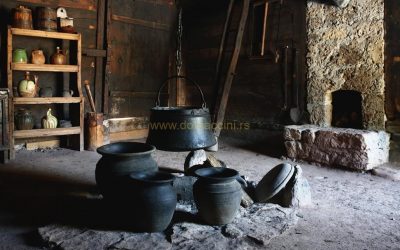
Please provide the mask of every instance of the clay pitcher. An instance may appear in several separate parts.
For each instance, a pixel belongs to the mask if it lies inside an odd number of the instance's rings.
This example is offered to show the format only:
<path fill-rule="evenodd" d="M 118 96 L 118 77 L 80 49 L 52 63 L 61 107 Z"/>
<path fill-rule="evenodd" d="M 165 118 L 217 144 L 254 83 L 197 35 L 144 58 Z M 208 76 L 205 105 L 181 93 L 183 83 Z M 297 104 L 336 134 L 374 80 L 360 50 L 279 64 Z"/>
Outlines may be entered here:
<path fill-rule="evenodd" d="M 51 56 L 51 64 L 62 65 L 66 64 L 66 56 L 62 49 L 60 47 L 56 47 L 57 51 L 56 53 Z"/>
<path fill-rule="evenodd" d="M 74 92 L 73 90 L 64 90 L 62 94 L 63 97 L 72 97 Z"/>
<path fill-rule="evenodd" d="M 25 78 L 21 81 L 19 83 L 18 88 L 18 92 L 21 97 L 35 97 L 37 93 L 38 89 L 38 76 L 36 75 L 34 75 L 34 81 L 31 80 L 30 72 L 26 72 L 25 74 Z"/>
<path fill-rule="evenodd" d="M 31 62 L 34 64 L 44 64 L 45 62 L 45 58 L 44 54 L 42 50 L 33 50 L 32 53 L 32 57 Z"/>

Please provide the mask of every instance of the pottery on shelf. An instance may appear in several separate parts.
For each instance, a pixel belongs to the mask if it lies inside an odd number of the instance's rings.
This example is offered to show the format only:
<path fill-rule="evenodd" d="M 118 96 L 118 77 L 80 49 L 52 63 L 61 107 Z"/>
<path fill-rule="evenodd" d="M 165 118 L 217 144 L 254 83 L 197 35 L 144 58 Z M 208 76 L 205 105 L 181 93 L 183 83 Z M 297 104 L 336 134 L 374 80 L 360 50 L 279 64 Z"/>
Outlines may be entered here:
<path fill-rule="evenodd" d="M 53 92 L 51 87 L 42 87 L 44 88 L 40 88 L 39 95 L 41 97 L 51 97 L 53 96 Z"/>
<path fill-rule="evenodd" d="M 26 63 L 28 62 L 28 58 L 26 50 L 22 48 L 18 48 L 20 49 L 14 49 L 12 55 L 12 62 L 15 63 Z"/>
<path fill-rule="evenodd" d="M 15 121 L 16 129 L 19 130 L 29 130 L 33 128 L 34 124 L 34 119 L 31 112 L 28 109 L 20 108 L 15 115 Z"/>
<path fill-rule="evenodd" d="M 52 115 L 51 110 L 52 112 L 51 108 L 49 108 L 46 115 L 47 116 L 42 119 L 42 125 L 44 129 L 57 128 L 57 125 L 58 121 L 56 117 Z"/>
<path fill-rule="evenodd" d="M 67 128 L 72 127 L 72 125 L 71 121 L 65 120 L 60 120 L 59 123 L 60 124 L 60 128 Z"/>
<path fill-rule="evenodd" d="M 31 53 L 31 60 L 32 64 L 44 64 L 45 62 L 45 56 L 42 50 L 33 50 Z"/>
<path fill-rule="evenodd" d="M 158 170 L 158 166 L 151 154 L 156 150 L 154 146 L 145 143 L 133 142 L 119 142 L 105 145 L 97 148 L 97 152 L 102 155 L 101 159 L 97 163 L 95 171 L 96 183 L 100 191 L 105 198 L 111 198 L 118 196 L 121 191 L 121 180 L 133 173 L 144 172 L 153 172 Z"/>
<path fill-rule="evenodd" d="M 160 172 L 139 172 L 130 174 L 126 180 L 126 184 L 124 188 L 124 195 L 119 203 L 126 207 L 127 214 L 128 226 L 136 231 L 145 232 L 160 232 L 165 230 L 171 222 L 177 203 L 177 195 L 173 187 L 173 181 L 175 178 L 172 174 Z"/>
<path fill-rule="evenodd" d="M 72 97 L 74 92 L 73 90 L 65 90 L 62 92 L 62 96 L 65 97 Z"/>
<path fill-rule="evenodd" d="M 60 47 L 56 47 L 56 53 L 51 56 L 51 64 L 62 65 L 66 64 L 66 56 L 62 49 Z"/>
<path fill-rule="evenodd" d="M 223 225 L 232 222 L 239 209 L 242 196 L 242 188 L 238 181 L 239 173 L 235 170 L 227 168 L 215 167 L 211 167 L 209 168 L 203 168 L 195 171 L 195 175 L 198 179 L 193 186 L 193 193 L 195 202 L 199 215 L 203 221 L 210 225 Z"/>
<path fill-rule="evenodd" d="M 26 72 L 25 74 L 25 78 L 19 82 L 18 89 L 19 96 L 24 97 L 35 97 L 37 93 L 38 87 L 38 76 L 36 75 L 32 76 L 34 77 L 34 82 L 31 78 L 30 72 Z"/>

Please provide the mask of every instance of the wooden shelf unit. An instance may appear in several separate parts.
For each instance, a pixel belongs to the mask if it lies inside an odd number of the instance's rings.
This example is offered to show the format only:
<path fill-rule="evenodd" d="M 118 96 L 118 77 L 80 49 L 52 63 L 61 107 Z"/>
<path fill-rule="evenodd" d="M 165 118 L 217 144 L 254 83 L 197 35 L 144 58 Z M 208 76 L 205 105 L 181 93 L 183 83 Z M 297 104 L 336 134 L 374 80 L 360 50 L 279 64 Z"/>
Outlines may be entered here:
<path fill-rule="evenodd" d="M 76 65 L 59 65 L 45 64 L 41 65 L 35 64 L 12 63 L 11 66 L 11 70 L 22 71 L 31 71 L 52 72 L 67 72 L 65 73 L 72 72 L 78 72 L 80 68 Z"/>
<path fill-rule="evenodd" d="M 42 129 L 22 130 L 18 130 L 14 131 L 14 138 L 16 139 L 33 138 L 47 136 L 54 136 L 67 135 L 80 134 L 80 127 L 76 126 L 78 127 L 61 128 L 47 129 Z"/>
<path fill-rule="evenodd" d="M 9 125 L 10 159 L 16 158 L 14 150 L 15 139 L 20 139 L 44 137 L 55 136 L 79 135 L 79 144 L 76 148 L 81 151 L 84 149 L 84 100 L 82 91 L 81 76 L 81 69 L 82 47 L 81 34 L 74 34 L 55 32 L 49 32 L 37 30 L 20 29 L 8 27 L 7 52 L 7 62 L 8 88 L 10 93 L 9 104 Z M 42 38 L 75 41 L 77 50 L 76 57 L 77 65 L 59 65 L 45 64 L 41 65 L 26 63 L 12 63 L 13 41 L 16 36 L 24 36 Z M 52 72 L 72 73 L 76 74 L 76 87 L 78 91 L 78 97 L 36 97 L 32 98 L 16 97 L 13 96 L 13 71 Z M 16 105 L 41 105 L 43 104 L 75 104 L 79 105 L 79 126 L 67 128 L 42 129 L 22 130 L 16 130 L 14 126 L 14 111 Z"/>
<path fill-rule="evenodd" d="M 80 103 L 83 99 L 84 98 L 78 97 L 40 97 L 30 98 L 18 97 L 14 97 L 13 99 L 13 103 L 16 104 L 61 104 L 76 103 Z"/>

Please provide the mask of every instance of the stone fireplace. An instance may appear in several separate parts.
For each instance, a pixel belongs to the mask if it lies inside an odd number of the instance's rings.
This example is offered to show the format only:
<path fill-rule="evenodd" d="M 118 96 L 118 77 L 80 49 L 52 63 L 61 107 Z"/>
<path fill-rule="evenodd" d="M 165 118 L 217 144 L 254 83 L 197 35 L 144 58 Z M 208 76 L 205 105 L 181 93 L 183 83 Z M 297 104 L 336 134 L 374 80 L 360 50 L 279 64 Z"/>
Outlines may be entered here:
<path fill-rule="evenodd" d="M 307 77 L 307 108 L 310 115 L 311 123 L 324 127 L 332 126 L 333 94 L 339 90 L 348 90 L 360 92 L 361 96 L 362 129 L 381 130 L 385 128 L 384 91 L 385 84 L 384 77 L 384 0 L 351 0 L 347 8 L 339 8 L 335 6 L 309 1 L 307 8 L 307 33 L 308 41 L 307 66 L 308 70 Z"/>
<path fill-rule="evenodd" d="M 285 130 L 285 144 L 289 158 L 331 166 L 350 168 L 360 170 L 367 170 L 388 161 L 389 149 L 389 134 L 383 131 L 385 127 L 384 91 L 385 87 L 384 74 L 384 0 L 351 0 L 345 9 L 316 1 L 307 1 L 307 53 L 306 57 L 307 69 L 307 109 L 310 115 L 310 121 L 312 125 L 296 126 L 287 126 Z"/>
<path fill-rule="evenodd" d="M 362 120 L 362 100 L 361 93 L 357 91 L 347 90 L 339 90 L 332 93 L 332 127 L 348 128 L 361 129 L 363 128 Z"/>

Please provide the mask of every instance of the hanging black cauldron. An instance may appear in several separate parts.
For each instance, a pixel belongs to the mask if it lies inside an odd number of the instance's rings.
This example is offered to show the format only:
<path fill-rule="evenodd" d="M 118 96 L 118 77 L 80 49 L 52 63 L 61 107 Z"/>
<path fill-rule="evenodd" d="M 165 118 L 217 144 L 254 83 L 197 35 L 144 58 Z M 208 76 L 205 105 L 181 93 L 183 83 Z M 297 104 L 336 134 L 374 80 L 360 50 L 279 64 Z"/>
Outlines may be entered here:
<path fill-rule="evenodd" d="M 206 108 L 206 104 L 203 93 L 197 83 L 187 77 L 181 76 L 171 76 L 161 86 L 158 92 L 156 107 L 152 108 L 150 117 L 149 132 L 147 143 L 153 145 L 159 150 L 172 151 L 190 151 L 206 148 L 216 144 L 216 140 L 214 135 L 212 132 L 212 127 L 210 115 L 208 108 Z M 160 94 L 162 89 L 170 80 L 177 78 L 181 78 L 195 85 L 201 95 L 202 101 L 202 107 L 160 107 Z"/>

